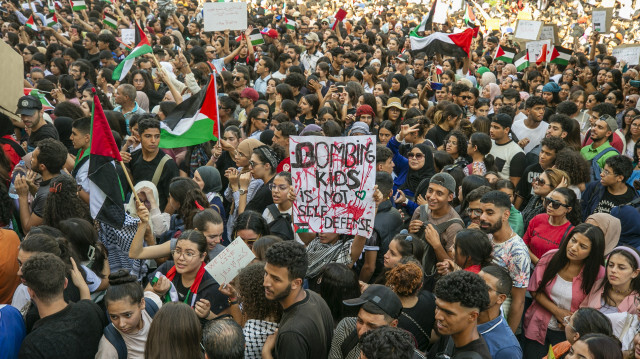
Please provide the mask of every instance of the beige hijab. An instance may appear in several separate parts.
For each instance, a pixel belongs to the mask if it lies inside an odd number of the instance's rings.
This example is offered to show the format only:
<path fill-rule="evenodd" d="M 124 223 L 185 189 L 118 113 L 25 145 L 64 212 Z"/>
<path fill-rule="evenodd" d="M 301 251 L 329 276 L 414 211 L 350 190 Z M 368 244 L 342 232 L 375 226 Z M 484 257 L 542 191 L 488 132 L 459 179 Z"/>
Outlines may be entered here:
<path fill-rule="evenodd" d="M 248 158 L 250 158 L 252 153 L 254 149 L 265 144 L 256 139 L 249 138 L 244 140 L 239 144 L 237 148 L 237 152 L 241 153 L 243 155 Z M 244 173 L 250 171 L 249 166 L 244 167 L 240 173 Z"/>
<path fill-rule="evenodd" d="M 591 215 L 587 218 L 586 223 L 590 223 L 595 225 L 599 227 L 604 233 L 605 237 L 605 249 L 604 254 L 605 256 L 613 250 L 617 245 L 620 237 L 621 231 L 621 224 L 619 219 L 609 214 L 601 213 L 596 213 Z"/>

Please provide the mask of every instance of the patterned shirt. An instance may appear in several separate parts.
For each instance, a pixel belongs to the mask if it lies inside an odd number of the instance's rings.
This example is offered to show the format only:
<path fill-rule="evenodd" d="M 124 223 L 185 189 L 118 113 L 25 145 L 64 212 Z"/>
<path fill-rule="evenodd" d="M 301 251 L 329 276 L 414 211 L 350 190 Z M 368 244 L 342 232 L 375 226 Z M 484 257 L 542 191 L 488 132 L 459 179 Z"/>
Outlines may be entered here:
<path fill-rule="evenodd" d="M 245 349 L 245 359 L 258 359 L 262 358 L 261 352 L 264 344 L 268 336 L 274 333 L 278 327 L 277 323 L 254 319 L 249 319 L 245 324 L 243 330 L 246 344 Z"/>
<path fill-rule="evenodd" d="M 502 243 L 496 243 L 492 238 L 493 251 L 493 255 L 498 265 L 505 267 L 508 270 L 513 281 L 513 286 L 517 288 L 527 288 L 529 283 L 531 262 L 527 246 L 526 245 L 521 237 L 514 233 L 513 237 Z"/>
<path fill-rule="evenodd" d="M 317 236 L 316 238 L 312 240 L 306 248 L 308 256 L 308 266 L 307 277 L 312 278 L 318 275 L 321 271 L 325 264 L 333 262 L 349 265 L 351 264 L 351 245 L 354 239 L 344 240 L 339 239 L 335 244 L 323 244 Z"/>

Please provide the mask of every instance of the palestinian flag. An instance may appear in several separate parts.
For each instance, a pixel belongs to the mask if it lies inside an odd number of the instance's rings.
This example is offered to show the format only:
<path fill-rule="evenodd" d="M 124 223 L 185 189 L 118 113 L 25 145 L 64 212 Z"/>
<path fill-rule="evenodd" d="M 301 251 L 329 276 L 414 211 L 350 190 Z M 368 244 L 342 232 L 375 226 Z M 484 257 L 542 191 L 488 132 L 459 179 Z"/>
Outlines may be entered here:
<path fill-rule="evenodd" d="M 433 19 L 437 5 L 437 0 L 435 0 L 429 12 L 427 17 L 418 25 L 414 31 L 417 32 L 431 31 L 432 29 L 433 23 Z"/>
<path fill-rule="evenodd" d="M 476 23 L 477 20 L 473 11 L 469 3 L 467 1 L 466 6 L 466 7 L 463 18 L 464 23 L 469 27 L 474 28 L 477 26 Z"/>
<path fill-rule="evenodd" d="M 56 15 L 54 14 L 56 13 L 51 13 L 45 17 L 46 26 L 49 27 L 53 26 L 59 23 Z"/>
<path fill-rule="evenodd" d="M 106 25 L 111 27 L 115 29 L 118 29 L 118 24 L 117 26 L 118 20 L 105 13 L 103 19 L 103 23 Z"/>
<path fill-rule="evenodd" d="M 420 37 L 413 30 L 410 34 L 411 50 L 425 52 L 427 56 L 433 56 L 437 54 L 456 57 L 468 57 L 469 54 L 474 31 L 473 29 L 468 29 L 463 32 L 455 34 L 436 32 L 426 37 Z"/>
<path fill-rule="evenodd" d="M 499 45 L 497 50 L 495 56 L 494 60 L 500 60 L 505 62 L 506 63 L 512 63 L 514 58 L 516 54 L 516 50 L 512 48 L 506 47 Z"/>
<path fill-rule="evenodd" d="M 295 20 L 291 19 L 289 19 L 285 17 L 285 22 L 287 30 L 288 29 L 295 30 L 297 27 L 297 23 Z"/>
<path fill-rule="evenodd" d="M 77 0 L 73 1 L 70 1 L 72 7 L 72 11 L 79 11 L 87 9 L 87 5 L 86 5 L 85 1 L 81 0 Z"/>
<path fill-rule="evenodd" d="M 513 63 L 516 67 L 517 71 L 522 71 L 528 67 L 529 65 L 529 59 L 528 52 L 529 51 L 525 50 L 515 55 L 513 59 Z"/>
<path fill-rule="evenodd" d="M 545 62 L 547 62 L 548 58 L 547 54 L 548 52 L 547 44 L 544 44 L 541 51 L 540 55 L 536 61 L 536 65 L 540 65 Z"/>
<path fill-rule="evenodd" d="M 340 22 L 344 20 L 347 14 L 347 13 L 343 8 L 339 9 L 334 17 L 335 18 L 334 22 L 332 26 L 332 30 L 336 30 L 335 29 L 337 26 L 338 22 Z"/>
<path fill-rule="evenodd" d="M 31 29 L 37 32 L 38 31 L 39 31 L 37 26 L 36 25 L 34 21 L 33 15 L 32 14 L 24 25 Z"/>
<path fill-rule="evenodd" d="M 254 29 L 249 36 L 251 43 L 254 46 L 260 45 L 265 43 L 264 39 L 259 29 Z"/>
<path fill-rule="evenodd" d="M 113 72 L 112 79 L 118 81 L 122 81 L 128 73 L 134 63 L 136 58 L 148 53 L 152 53 L 152 48 L 146 36 L 138 24 L 136 24 L 137 30 L 141 40 L 124 60 L 120 62 Z"/>
<path fill-rule="evenodd" d="M 91 136 L 88 176 L 89 180 L 90 206 L 92 218 L 118 229 L 122 228 L 125 219 L 124 204 L 124 193 L 115 168 L 114 160 L 121 163 L 122 159 L 100 102 L 94 90 L 94 105 L 92 117 Z"/>
<path fill-rule="evenodd" d="M 550 63 L 553 63 L 563 65 L 568 65 L 570 59 L 573 53 L 574 52 L 569 49 L 568 49 L 558 46 L 554 46 L 552 52 L 551 51 Z"/>
<path fill-rule="evenodd" d="M 40 100 L 41 104 L 42 104 L 43 110 L 47 111 L 55 109 L 54 108 L 54 107 L 38 89 L 30 88 L 24 88 L 23 93 L 24 91 L 24 95 L 30 95 Z"/>
<path fill-rule="evenodd" d="M 160 148 L 171 148 L 184 147 L 201 144 L 212 140 L 217 141 L 220 137 L 220 131 L 217 102 L 217 90 L 215 77 L 212 73 L 208 85 L 195 95 L 189 98 L 177 106 L 161 123 L 161 129 Z"/>

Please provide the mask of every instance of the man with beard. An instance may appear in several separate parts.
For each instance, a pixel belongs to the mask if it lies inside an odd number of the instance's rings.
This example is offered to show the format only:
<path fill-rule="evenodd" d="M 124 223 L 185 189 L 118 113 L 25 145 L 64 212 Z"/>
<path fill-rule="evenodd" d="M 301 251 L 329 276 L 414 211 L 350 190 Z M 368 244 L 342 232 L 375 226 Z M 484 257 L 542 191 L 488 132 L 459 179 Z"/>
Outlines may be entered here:
<path fill-rule="evenodd" d="M 529 281 L 530 260 L 529 251 L 522 238 L 515 233 L 509 225 L 509 221 L 511 204 L 509 196 L 505 193 L 498 191 L 491 191 L 483 196 L 480 201 L 482 206 L 482 214 L 480 218 L 480 229 L 486 233 L 492 235 L 493 256 L 498 264 L 508 269 L 513 282 L 513 287 L 509 297 L 503 306 L 511 330 L 515 333 L 520 323 L 524 308 L 524 300 Z"/>
<path fill-rule="evenodd" d="M 290 172 L 291 168 L 290 161 L 289 140 L 290 136 L 294 136 L 297 135 L 297 130 L 295 125 L 291 122 L 284 122 L 277 125 L 274 131 L 273 142 L 272 146 L 276 151 L 278 153 L 282 152 L 284 159 L 280 163 L 277 168 L 277 173 L 284 171 Z"/>
<path fill-rule="evenodd" d="M 74 61 L 70 66 L 69 70 L 69 74 L 72 76 L 76 83 L 76 90 L 80 95 L 86 89 L 90 89 L 95 86 L 90 82 L 88 76 L 93 70 L 87 62 L 81 61 Z"/>
<path fill-rule="evenodd" d="M 305 44 L 306 51 L 302 53 L 300 61 L 302 64 L 305 70 L 309 70 L 311 72 L 315 72 L 317 61 L 324 55 L 318 50 L 318 46 L 320 42 L 319 38 L 317 34 L 312 32 L 305 36 L 304 44 Z"/>
<path fill-rule="evenodd" d="M 333 318 L 329 309 L 322 297 L 312 291 L 303 289 L 303 280 L 306 276 L 308 265 L 307 253 L 304 246 L 294 241 L 287 241 L 274 244 L 267 250 L 264 281 L 265 295 L 268 300 L 278 301 L 284 310 L 279 325 L 278 332 L 269 336 L 262 349 L 262 358 L 270 359 L 275 357 L 279 359 L 327 358 L 333 334 Z"/>
<path fill-rule="evenodd" d="M 526 101 L 526 108 L 528 112 L 528 117 L 522 121 L 515 121 L 511 129 L 519 139 L 518 145 L 523 148 L 524 152 L 527 153 L 533 149 L 545 136 L 548 127 L 548 123 L 542 121 L 544 116 L 547 103 L 542 97 L 536 96 L 531 96 Z"/>
<path fill-rule="evenodd" d="M 464 271 L 456 271 L 441 278 L 436 284 L 434 293 L 436 297 L 435 324 L 436 330 L 441 337 L 438 343 L 434 344 L 428 354 L 429 359 L 448 357 L 453 359 L 460 358 L 477 358 L 488 359 L 492 358 L 485 340 L 479 333 L 477 327 L 478 315 L 487 308 L 490 302 L 487 287 L 482 278 L 475 273 Z M 476 354 L 472 356 L 468 356 L 472 353 Z"/>
<path fill-rule="evenodd" d="M 25 129 L 29 129 L 30 134 L 27 140 L 27 152 L 30 152 L 34 150 L 38 142 L 46 138 L 59 139 L 58 133 L 56 129 L 53 125 L 46 122 L 43 118 L 43 111 L 41 102 L 33 96 L 28 95 L 20 98 L 18 102 L 18 107 L 17 114 L 20 115 Z"/>
<path fill-rule="evenodd" d="M 31 179 L 27 179 L 24 175 L 17 175 L 14 183 L 16 191 L 18 195 L 20 218 L 22 228 L 25 234 L 33 227 L 42 224 L 46 199 L 49 192 L 49 185 L 52 179 L 59 175 L 67 159 L 67 148 L 60 142 L 51 138 L 47 138 L 39 142 L 37 148 L 32 152 L 31 163 L 32 170 L 42 176 L 42 180 L 37 188 L 34 184 Z M 29 192 L 35 196 L 30 209 L 28 201 Z"/>
<path fill-rule="evenodd" d="M 482 206 L 480 201 L 482 197 L 487 193 L 493 190 L 490 186 L 483 185 L 475 189 L 470 192 L 464 197 L 467 202 L 467 207 L 465 210 L 464 216 L 462 218 L 466 225 L 467 229 L 480 229 L 480 218 L 482 214 Z"/>
<path fill-rule="evenodd" d="M 617 122 L 611 115 L 603 115 L 597 119 L 591 129 L 591 133 L 590 138 L 594 141 L 590 144 L 583 147 L 580 152 L 585 159 L 591 162 L 595 160 L 601 170 L 603 170 L 607 159 L 614 156 L 619 155 L 618 151 L 611 146 L 611 141 L 617 128 Z"/>

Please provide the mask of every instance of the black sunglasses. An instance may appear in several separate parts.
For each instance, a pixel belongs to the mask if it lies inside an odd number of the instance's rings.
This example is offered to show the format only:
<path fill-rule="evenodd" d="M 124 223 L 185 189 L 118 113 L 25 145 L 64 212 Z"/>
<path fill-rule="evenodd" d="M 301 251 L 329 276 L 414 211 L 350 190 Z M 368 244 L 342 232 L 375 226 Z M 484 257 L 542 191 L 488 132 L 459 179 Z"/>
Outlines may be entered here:
<path fill-rule="evenodd" d="M 551 198 L 547 197 L 546 197 L 543 202 L 544 207 L 546 208 L 550 204 L 552 205 L 553 209 L 559 209 L 562 205 L 562 207 L 569 208 L 569 206 Z"/>

